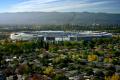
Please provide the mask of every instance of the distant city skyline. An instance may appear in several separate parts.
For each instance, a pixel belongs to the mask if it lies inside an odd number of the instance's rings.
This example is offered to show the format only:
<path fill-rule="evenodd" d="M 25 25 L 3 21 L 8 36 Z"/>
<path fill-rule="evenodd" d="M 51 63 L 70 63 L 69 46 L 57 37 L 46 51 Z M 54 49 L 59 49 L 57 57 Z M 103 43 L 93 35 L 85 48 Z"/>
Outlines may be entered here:
<path fill-rule="evenodd" d="M 1 0 L 0 5 L 0 13 L 9 12 L 96 12 L 111 13 L 120 13 L 120 0 Z"/>

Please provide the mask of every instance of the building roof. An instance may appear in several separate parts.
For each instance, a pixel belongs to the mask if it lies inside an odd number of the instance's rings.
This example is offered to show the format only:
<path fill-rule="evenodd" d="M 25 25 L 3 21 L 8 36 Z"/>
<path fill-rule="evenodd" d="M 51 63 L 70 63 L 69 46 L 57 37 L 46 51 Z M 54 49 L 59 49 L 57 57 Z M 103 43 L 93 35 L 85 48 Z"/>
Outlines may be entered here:
<path fill-rule="evenodd" d="M 34 31 L 30 32 L 30 31 L 23 33 L 25 32 L 22 32 L 12 33 L 10 38 L 13 39 L 18 39 L 16 38 L 20 39 L 24 39 L 22 40 L 26 39 L 25 40 L 37 37 L 50 37 L 61 38 L 68 37 L 66 38 L 75 37 L 87 37 L 85 38 L 89 37 L 87 38 L 92 37 L 97 37 L 95 38 L 100 37 L 105 37 L 112 36 L 112 34 L 111 33 L 103 32 L 98 32 L 90 31 L 76 32 L 71 32 L 57 31 L 53 31 L 49 30 L 51 31 Z"/>

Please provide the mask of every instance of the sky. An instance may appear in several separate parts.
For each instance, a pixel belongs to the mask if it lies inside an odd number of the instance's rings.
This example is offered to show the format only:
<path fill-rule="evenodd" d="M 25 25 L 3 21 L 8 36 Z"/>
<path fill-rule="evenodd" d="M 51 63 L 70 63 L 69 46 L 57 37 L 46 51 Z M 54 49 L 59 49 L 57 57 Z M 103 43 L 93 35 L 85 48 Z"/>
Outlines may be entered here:
<path fill-rule="evenodd" d="M 96 12 L 111 13 L 120 13 L 120 0 L 0 0 L 0 13 L 9 12 Z"/>

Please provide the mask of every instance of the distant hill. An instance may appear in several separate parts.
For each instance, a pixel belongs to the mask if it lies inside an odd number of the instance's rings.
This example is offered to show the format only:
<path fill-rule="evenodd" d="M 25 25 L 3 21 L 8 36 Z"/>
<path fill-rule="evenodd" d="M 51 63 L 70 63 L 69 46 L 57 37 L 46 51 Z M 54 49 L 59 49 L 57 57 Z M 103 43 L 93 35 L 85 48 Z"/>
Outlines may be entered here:
<path fill-rule="evenodd" d="M 0 24 L 82 24 L 80 25 L 85 24 L 90 25 L 95 23 L 96 24 L 120 24 L 120 14 L 116 14 L 100 13 L 96 13 L 80 12 L 22 12 L 20 13 L 0 13 Z"/>

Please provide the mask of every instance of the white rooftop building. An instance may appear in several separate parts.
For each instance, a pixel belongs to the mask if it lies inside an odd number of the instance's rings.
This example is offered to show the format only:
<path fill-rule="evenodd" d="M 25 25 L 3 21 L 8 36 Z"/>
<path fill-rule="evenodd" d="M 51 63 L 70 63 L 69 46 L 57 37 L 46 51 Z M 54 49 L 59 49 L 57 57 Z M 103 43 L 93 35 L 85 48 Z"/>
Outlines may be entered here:
<path fill-rule="evenodd" d="M 12 33 L 10 36 L 11 39 L 14 40 L 32 40 L 33 39 L 33 35 L 32 34 L 20 33 Z"/>
<path fill-rule="evenodd" d="M 57 31 L 35 31 L 31 32 L 26 32 L 12 33 L 10 36 L 11 39 L 14 40 L 30 40 L 37 39 L 47 41 L 78 41 L 82 39 L 86 40 L 90 40 L 94 38 L 108 38 L 112 37 L 112 34 L 111 33 L 103 32 L 94 32 L 90 31 L 78 32 L 71 32 Z"/>

